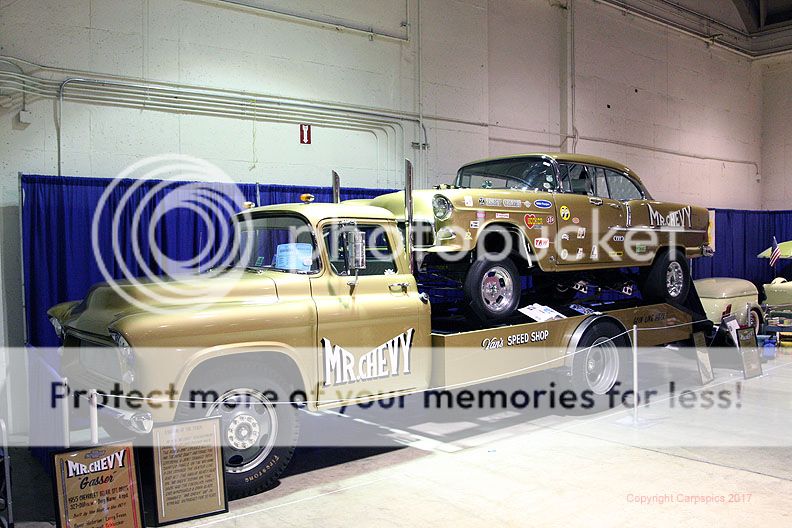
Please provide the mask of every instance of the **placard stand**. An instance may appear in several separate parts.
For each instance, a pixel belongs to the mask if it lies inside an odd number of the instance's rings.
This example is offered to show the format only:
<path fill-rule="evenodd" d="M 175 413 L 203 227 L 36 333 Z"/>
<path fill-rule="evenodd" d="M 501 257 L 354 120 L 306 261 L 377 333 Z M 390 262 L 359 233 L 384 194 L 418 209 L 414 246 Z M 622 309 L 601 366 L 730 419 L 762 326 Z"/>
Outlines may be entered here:
<path fill-rule="evenodd" d="M 2 499 L 5 503 L 6 516 L 5 521 L 5 525 L 9 528 L 14 528 L 13 501 L 11 478 L 11 457 L 8 445 L 7 428 L 4 420 L 0 418 L 0 436 L 2 443 L 2 450 L 3 452 L 2 461 L 4 472 L 4 477 Z"/>

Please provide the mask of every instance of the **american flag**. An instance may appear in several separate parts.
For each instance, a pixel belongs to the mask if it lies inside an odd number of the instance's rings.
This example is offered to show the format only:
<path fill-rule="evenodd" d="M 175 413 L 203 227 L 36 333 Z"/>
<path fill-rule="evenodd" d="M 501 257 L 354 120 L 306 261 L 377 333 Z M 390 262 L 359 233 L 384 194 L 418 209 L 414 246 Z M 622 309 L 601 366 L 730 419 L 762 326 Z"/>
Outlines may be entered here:
<path fill-rule="evenodd" d="M 773 237 L 772 250 L 770 257 L 769 266 L 774 267 L 780 257 L 780 251 L 779 247 L 777 243 L 776 237 Z"/>

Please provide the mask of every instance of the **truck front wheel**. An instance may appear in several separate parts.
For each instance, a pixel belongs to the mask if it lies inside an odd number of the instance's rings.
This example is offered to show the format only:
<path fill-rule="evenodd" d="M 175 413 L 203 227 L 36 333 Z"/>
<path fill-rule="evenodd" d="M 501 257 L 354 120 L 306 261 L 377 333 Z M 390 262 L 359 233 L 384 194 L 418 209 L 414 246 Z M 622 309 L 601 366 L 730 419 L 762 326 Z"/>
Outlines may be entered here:
<path fill-rule="evenodd" d="M 492 322 L 503 320 L 511 316 L 519 304 L 521 293 L 521 282 L 516 265 L 507 257 L 497 261 L 491 260 L 486 258 L 476 259 L 469 269 L 464 284 L 465 297 L 473 315 L 483 323 Z"/>
<path fill-rule="evenodd" d="M 232 384 L 214 381 L 201 386 L 193 384 L 192 394 L 209 394 L 213 401 L 194 403 L 182 402 L 177 412 L 177 420 L 186 420 L 214 416 L 219 417 L 227 493 L 230 499 L 238 499 L 259 493 L 271 487 L 287 467 L 294 453 L 298 434 L 298 410 L 295 405 L 289 402 L 290 394 L 279 383 L 237 373 Z"/>

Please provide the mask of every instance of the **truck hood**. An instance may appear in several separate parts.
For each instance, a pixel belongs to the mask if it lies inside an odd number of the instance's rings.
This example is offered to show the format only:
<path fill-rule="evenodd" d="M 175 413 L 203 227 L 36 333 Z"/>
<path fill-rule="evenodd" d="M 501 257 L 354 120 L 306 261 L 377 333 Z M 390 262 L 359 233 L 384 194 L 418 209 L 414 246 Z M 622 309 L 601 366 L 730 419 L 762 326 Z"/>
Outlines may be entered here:
<path fill-rule="evenodd" d="M 113 285 L 102 283 L 93 286 L 86 297 L 78 303 L 74 304 L 63 314 L 57 305 L 48 312 L 57 318 L 62 314 L 61 321 L 64 326 L 88 334 L 109 337 L 108 328 L 131 316 L 146 313 L 172 313 L 187 312 L 194 308 L 198 310 L 210 309 L 226 303 L 254 302 L 260 304 L 273 304 L 279 301 L 277 283 L 287 285 L 291 280 L 290 275 L 276 272 L 235 272 L 209 278 L 204 275 L 197 275 L 176 279 L 165 279 L 160 283 L 149 280 L 134 284 L 127 281 L 119 281 Z M 301 283 L 306 277 L 297 276 Z"/>
<path fill-rule="evenodd" d="M 432 199 L 437 194 L 442 194 L 442 191 L 434 190 L 416 190 L 412 192 L 413 200 L 413 212 L 415 220 L 434 221 L 434 216 L 432 206 Z M 369 201 L 368 205 L 384 208 L 393 213 L 399 221 L 405 220 L 405 205 L 404 201 L 405 191 L 399 191 L 378 196 Z"/>

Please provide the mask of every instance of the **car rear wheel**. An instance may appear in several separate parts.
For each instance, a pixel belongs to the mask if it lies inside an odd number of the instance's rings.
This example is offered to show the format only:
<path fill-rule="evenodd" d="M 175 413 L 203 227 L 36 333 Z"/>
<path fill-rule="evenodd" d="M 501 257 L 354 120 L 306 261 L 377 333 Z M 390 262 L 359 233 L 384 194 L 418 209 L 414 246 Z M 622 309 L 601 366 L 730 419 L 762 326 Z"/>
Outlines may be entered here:
<path fill-rule="evenodd" d="M 465 297 L 473 316 L 481 322 L 491 322 L 504 320 L 512 315 L 518 306 L 521 293 L 521 282 L 516 265 L 507 257 L 496 262 L 485 258 L 476 260 L 469 269 L 464 284 Z"/>
<path fill-rule="evenodd" d="M 674 248 L 662 252 L 657 255 L 643 281 L 642 293 L 646 300 L 682 303 L 687 299 L 691 284 L 690 270 L 687 261 L 682 253 Z"/>

